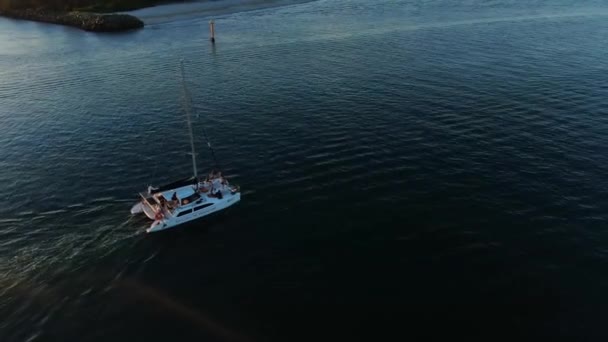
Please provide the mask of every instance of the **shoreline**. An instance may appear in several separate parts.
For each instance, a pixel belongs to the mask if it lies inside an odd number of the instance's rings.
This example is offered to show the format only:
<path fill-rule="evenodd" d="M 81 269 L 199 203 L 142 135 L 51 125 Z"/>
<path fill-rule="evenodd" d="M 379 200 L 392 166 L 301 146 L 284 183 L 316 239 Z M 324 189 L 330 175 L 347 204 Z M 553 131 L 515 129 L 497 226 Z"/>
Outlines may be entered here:
<path fill-rule="evenodd" d="M 75 27 L 86 31 L 95 32 L 119 32 L 137 29 L 144 27 L 144 22 L 138 18 L 129 14 L 101 13 L 96 13 L 73 11 L 67 12 L 42 10 L 38 9 L 25 9 L 21 10 L 0 10 L 0 15 L 12 19 L 26 20 Z"/>
<path fill-rule="evenodd" d="M 162 1 L 158 4 L 127 11 L 107 12 L 91 12 L 86 9 L 82 9 L 70 11 L 58 11 L 43 9 L 0 9 L 0 16 L 12 19 L 33 21 L 74 27 L 91 32 L 119 32 L 139 29 L 149 24 L 157 24 L 185 19 L 232 14 L 243 12 L 301 4 L 311 2 L 315 0 L 229 0 L 211 1 L 207 0 L 173 1 Z"/>

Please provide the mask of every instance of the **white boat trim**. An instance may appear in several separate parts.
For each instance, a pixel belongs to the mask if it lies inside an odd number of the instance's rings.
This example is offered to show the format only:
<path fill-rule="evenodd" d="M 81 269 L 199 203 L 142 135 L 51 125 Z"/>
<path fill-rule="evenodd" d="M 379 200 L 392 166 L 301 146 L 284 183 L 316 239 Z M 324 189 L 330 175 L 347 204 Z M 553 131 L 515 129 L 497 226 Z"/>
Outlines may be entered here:
<path fill-rule="evenodd" d="M 156 232 L 194 221 L 205 217 L 211 214 L 229 207 L 239 202 L 241 197 L 240 192 L 223 191 L 222 198 L 210 197 L 206 194 L 203 194 L 197 201 L 180 206 L 172 211 L 165 208 L 163 211 L 163 215 L 161 219 L 156 219 L 146 231 L 150 233 L 152 232 Z"/>

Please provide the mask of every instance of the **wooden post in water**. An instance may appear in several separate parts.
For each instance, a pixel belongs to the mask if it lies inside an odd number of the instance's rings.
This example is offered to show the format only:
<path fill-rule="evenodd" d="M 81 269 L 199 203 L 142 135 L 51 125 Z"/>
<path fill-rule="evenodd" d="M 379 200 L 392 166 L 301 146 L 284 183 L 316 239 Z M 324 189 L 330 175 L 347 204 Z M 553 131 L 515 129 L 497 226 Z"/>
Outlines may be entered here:
<path fill-rule="evenodd" d="M 212 43 L 215 43 L 215 25 L 214 20 L 210 20 L 209 24 L 210 30 L 210 39 Z"/>

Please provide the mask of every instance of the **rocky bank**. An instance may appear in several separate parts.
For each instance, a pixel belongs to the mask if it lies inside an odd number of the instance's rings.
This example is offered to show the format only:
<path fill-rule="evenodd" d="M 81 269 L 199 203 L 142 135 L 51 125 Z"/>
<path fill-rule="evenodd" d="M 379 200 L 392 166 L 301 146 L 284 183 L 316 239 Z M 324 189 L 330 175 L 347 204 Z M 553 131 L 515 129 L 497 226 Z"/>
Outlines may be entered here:
<path fill-rule="evenodd" d="M 107 14 L 84 12 L 57 12 L 35 9 L 27 9 L 23 10 L 12 10 L 0 11 L 0 15 L 12 18 L 36 21 L 41 22 L 58 24 L 77 27 L 87 31 L 100 32 L 113 32 L 124 31 L 142 28 L 144 25 L 143 21 L 134 16 L 123 14 Z"/>

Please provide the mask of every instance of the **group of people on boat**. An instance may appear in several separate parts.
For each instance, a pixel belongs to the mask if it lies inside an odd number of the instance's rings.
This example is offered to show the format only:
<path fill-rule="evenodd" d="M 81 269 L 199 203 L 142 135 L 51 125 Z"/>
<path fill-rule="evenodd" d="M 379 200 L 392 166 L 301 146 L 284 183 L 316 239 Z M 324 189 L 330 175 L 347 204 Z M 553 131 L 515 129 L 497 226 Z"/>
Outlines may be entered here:
<path fill-rule="evenodd" d="M 211 197 L 215 197 L 220 199 L 223 198 L 222 191 L 228 184 L 227 180 L 223 177 L 221 171 L 213 169 L 202 183 L 202 187 L 199 187 L 199 191 L 203 192 L 207 192 L 207 196 Z"/>
<path fill-rule="evenodd" d="M 199 182 L 193 187 L 194 193 L 186 198 L 179 198 L 177 191 L 174 191 L 170 198 L 160 195 L 161 196 L 156 196 L 160 205 L 158 213 L 162 214 L 163 209 L 171 211 L 183 205 L 188 204 L 204 195 L 208 197 L 222 199 L 227 189 L 233 193 L 239 190 L 236 188 L 230 188 L 227 180 L 222 175 L 221 171 L 212 170 L 204 180 Z"/>

